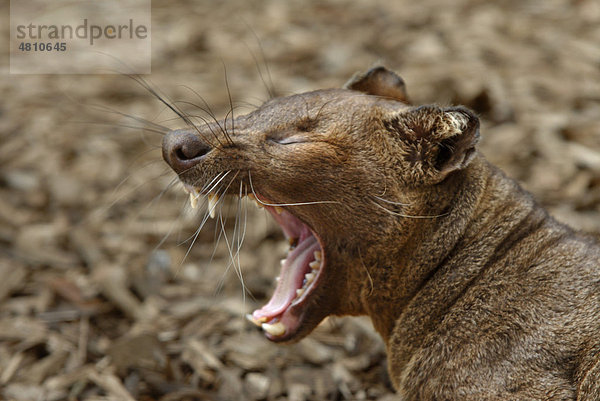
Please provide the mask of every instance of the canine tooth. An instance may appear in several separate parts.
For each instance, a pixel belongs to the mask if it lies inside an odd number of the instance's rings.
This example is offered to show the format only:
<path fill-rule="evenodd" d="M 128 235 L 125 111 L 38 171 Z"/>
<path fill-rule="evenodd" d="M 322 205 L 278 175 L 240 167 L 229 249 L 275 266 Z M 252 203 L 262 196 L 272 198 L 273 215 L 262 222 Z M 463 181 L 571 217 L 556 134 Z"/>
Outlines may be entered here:
<path fill-rule="evenodd" d="M 276 282 L 279 282 L 280 280 L 280 276 L 277 276 L 275 279 Z"/>
<path fill-rule="evenodd" d="M 198 197 L 191 192 L 189 192 L 189 196 L 190 204 L 193 209 L 196 209 L 198 205 Z"/>
<path fill-rule="evenodd" d="M 309 264 L 310 268 L 314 270 L 318 270 L 320 267 L 320 262 L 316 260 L 310 263 Z"/>
<path fill-rule="evenodd" d="M 261 324 L 265 322 L 266 322 L 267 318 L 265 317 L 258 318 L 258 319 L 253 317 L 251 314 L 246 314 L 245 316 L 247 320 L 248 320 L 258 327 L 261 327 Z"/>
<path fill-rule="evenodd" d="M 263 330 L 270 334 L 274 336 L 280 336 L 284 334 L 286 330 L 286 326 L 281 322 L 278 322 L 274 324 L 262 323 L 262 325 L 261 326 Z"/>
<path fill-rule="evenodd" d="M 256 199 L 254 202 L 257 208 L 259 209 L 263 209 L 263 205 L 261 205 Z"/>
<path fill-rule="evenodd" d="M 213 218 L 215 217 L 216 207 L 217 203 L 219 199 L 218 195 L 209 192 L 208 197 L 208 209 L 210 217 Z"/>
<path fill-rule="evenodd" d="M 321 259 L 321 251 L 314 251 L 314 256 L 316 261 L 320 261 Z"/>
<path fill-rule="evenodd" d="M 296 290 L 297 297 L 299 297 L 303 294 L 305 290 L 302 288 Z"/>
<path fill-rule="evenodd" d="M 278 214 L 282 214 L 284 210 L 282 207 L 276 206 L 274 208 L 277 213 Z"/>
<path fill-rule="evenodd" d="M 310 284 L 314 279 L 315 278 L 315 274 L 313 273 L 307 273 L 306 275 L 305 273 L 306 284 Z"/>
<path fill-rule="evenodd" d="M 283 266 L 285 264 L 287 260 L 285 259 L 281 259 L 280 262 L 281 266 Z"/>
<path fill-rule="evenodd" d="M 253 195 L 255 194 L 250 193 L 246 195 L 248 196 L 247 197 L 251 200 L 256 200 L 255 196 Z"/>

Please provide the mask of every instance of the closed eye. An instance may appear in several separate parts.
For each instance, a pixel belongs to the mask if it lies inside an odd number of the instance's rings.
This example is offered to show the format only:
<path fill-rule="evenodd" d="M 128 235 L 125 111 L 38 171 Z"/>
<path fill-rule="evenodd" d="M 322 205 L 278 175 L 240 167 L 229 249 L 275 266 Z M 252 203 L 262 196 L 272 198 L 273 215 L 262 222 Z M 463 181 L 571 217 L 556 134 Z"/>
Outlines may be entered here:
<path fill-rule="evenodd" d="M 282 136 L 278 136 L 270 137 L 266 140 L 275 144 L 282 145 L 289 145 L 309 142 L 308 138 L 307 138 L 303 136 L 297 136 L 291 135 L 293 136 L 288 136 L 286 137 Z"/>
<path fill-rule="evenodd" d="M 300 137 L 296 137 L 292 136 L 292 137 L 281 138 L 275 141 L 279 144 L 284 145 L 286 145 L 309 142 L 306 138 Z"/>

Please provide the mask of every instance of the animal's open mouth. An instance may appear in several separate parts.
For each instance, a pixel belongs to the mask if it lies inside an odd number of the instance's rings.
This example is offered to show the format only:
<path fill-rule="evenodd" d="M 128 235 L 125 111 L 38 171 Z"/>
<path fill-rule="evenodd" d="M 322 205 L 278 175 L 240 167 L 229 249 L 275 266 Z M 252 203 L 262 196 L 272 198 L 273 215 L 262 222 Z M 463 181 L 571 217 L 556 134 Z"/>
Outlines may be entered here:
<path fill-rule="evenodd" d="M 270 213 L 280 226 L 290 246 L 286 258 L 281 260 L 281 271 L 276 280 L 277 284 L 274 292 L 267 304 L 246 316 L 250 321 L 259 326 L 265 331 L 267 338 L 276 341 L 284 341 L 293 337 L 299 331 L 305 316 L 305 307 L 315 289 L 318 287 L 325 264 L 325 254 L 319 237 L 309 226 L 297 217 L 283 208 L 259 196 L 258 200 L 250 193 L 248 197 Z M 208 213 L 213 217 L 218 199 L 215 195 L 208 193 Z M 198 191 L 186 185 L 186 189 L 190 194 L 190 200 L 192 207 L 196 207 L 197 201 L 199 195 Z"/>
<path fill-rule="evenodd" d="M 268 206 L 264 201 L 260 204 L 271 213 L 281 228 L 290 245 L 286 259 L 281 260 L 281 271 L 274 294 L 265 306 L 253 312 L 249 319 L 256 324 L 260 325 L 267 334 L 267 337 L 273 340 L 282 340 L 292 337 L 301 325 L 304 315 L 304 307 L 314 290 L 319 284 L 321 273 L 325 265 L 325 256 L 319 239 L 309 226 L 289 212 L 278 206 Z"/>

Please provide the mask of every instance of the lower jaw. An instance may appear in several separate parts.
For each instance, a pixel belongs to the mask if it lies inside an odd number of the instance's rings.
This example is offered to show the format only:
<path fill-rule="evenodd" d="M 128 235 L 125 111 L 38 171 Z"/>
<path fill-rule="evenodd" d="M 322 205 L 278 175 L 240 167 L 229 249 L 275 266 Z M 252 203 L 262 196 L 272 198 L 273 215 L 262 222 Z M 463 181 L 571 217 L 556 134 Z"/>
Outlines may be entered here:
<path fill-rule="evenodd" d="M 247 317 L 255 324 L 262 326 L 265 337 L 271 341 L 281 343 L 292 343 L 300 340 L 311 332 L 328 314 L 329 309 L 321 302 L 323 294 L 319 295 L 319 288 L 312 288 L 310 293 L 304 294 L 307 296 L 296 304 L 291 304 L 283 311 L 278 315 L 270 318 L 262 324 L 252 314 Z M 282 325 L 285 331 L 282 333 L 271 333 L 264 328 L 265 324 L 272 325 Z"/>
<path fill-rule="evenodd" d="M 313 321 L 314 297 L 319 291 L 325 264 L 322 246 L 314 234 L 307 237 L 299 236 L 300 242 L 295 244 L 293 250 L 289 252 L 286 259 L 282 260 L 282 269 L 275 292 L 267 304 L 261 308 L 254 311 L 248 318 L 255 324 L 261 326 L 269 340 L 276 342 L 294 341 L 303 337 L 302 335 L 312 331 L 306 327 Z M 297 287 L 295 299 L 292 289 Z M 282 308 L 284 302 L 288 304 Z"/>
<path fill-rule="evenodd" d="M 302 318 L 298 318 L 290 317 L 288 313 L 284 313 L 281 317 L 278 318 L 278 322 L 282 323 L 286 326 L 286 330 L 284 334 L 280 335 L 273 335 L 265 331 L 265 335 L 268 340 L 275 342 L 289 342 L 294 341 L 295 337 L 299 334 L 299 330 L 303 325 Z"/>
<path fill-rule="evenodd" d="M 311 313 L 310 299 L 306 299 L 299 305 L 291 305 L 279 315 L 271 318 L 266 324 L 271 325 L 283 325 L 285 331 L 281 334 L 272 334 L 263 328 L 265 336 L 270 340 L 274 342 L 293 342 L 299 340 L 311 331 L 311 324 L 316 325 L 311 318 L 317 317 L 314 313 Z M 252 319 L 255 324 L 256 320 Z"/>
<path fill-rule="evenodd" d="M 287 330 L 283 335 L 275 336 L 265 332 L 265 337 L 272 342 L 281 343 L 293 343 L 299 341 L 310 333 L 319 323 L 325 316 L 326 314 L 322 316 L 311 316 L 311 319 L 305 319 L 306 314 L 307 312 L 303 310 L 300 316 L 298 317 L 293 316 L 293 311 L 287 311 L 278 319 L 287 326 Z"/>

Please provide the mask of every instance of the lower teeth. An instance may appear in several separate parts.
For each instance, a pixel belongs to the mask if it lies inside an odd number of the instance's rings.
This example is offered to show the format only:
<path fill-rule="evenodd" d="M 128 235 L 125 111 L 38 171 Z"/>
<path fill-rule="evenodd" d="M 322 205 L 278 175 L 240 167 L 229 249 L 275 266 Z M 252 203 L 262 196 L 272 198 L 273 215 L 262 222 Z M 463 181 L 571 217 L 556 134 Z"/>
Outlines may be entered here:
<path fill-rule="evenodd" d="M 302 296 L 307 289 L 307 288 L 314 280 L 316 276 L 316 273 L 319 267 L 320 267 L 320 263 L 318 261 L 314 261 L 309 264 L 309 265 L 312 269 L 310 273 L 306 273 L 304 278 L 303 280 L 302 287 L 296 290 L 296 299 L 297 299 Z"/>
<path fill-rule="evenodd" d="M 281 322 L 279 322 L 272 324 L 264 323 L 261 325 L 262 329 L 268 333 L 274 336 L 280 336 L 284 334 L 286 330 L 286 326 Z"/>
<path fill-rule="evenodd" d="M 257 326 L 261 327 L 261 326 L 266 320 L 266 318 L 265 317 L 259 318 L 258 319 L 253 317 L 251 314 L 246 314 L 245 318 Z"/>

